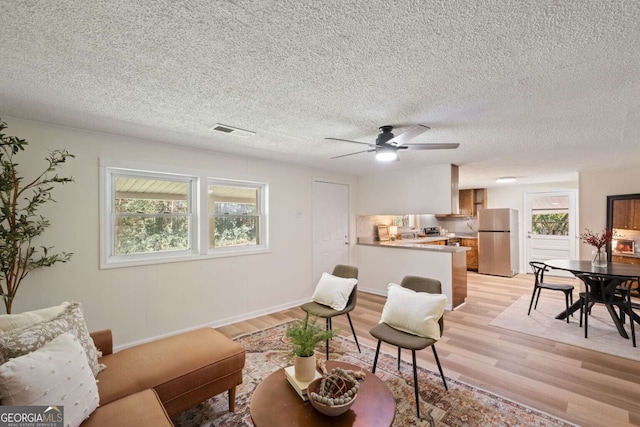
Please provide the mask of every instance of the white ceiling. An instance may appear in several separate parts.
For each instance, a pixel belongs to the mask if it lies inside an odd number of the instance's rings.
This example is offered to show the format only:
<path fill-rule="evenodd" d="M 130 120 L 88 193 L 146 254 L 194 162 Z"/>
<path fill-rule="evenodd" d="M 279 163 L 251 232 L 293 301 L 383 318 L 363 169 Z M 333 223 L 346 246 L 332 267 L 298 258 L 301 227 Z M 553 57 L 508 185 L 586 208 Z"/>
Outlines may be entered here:
<path fill-rule="evenodd" d="M 212 0 L 106 1 L 66 0 L 0 1 L 0 117 L 22 118 L 170 143 L 358 174 L 447 163 L 460 165 L 460 187 L 492 186 L 496 177 L 514 175 L 522 182 L 542 182 L 575 178 L 575 171 L 612 165 L 640 165 L 640 4 L 639 0 L 425 1 L 370 0 L 354 1 Z M 418 122 L 432 128 L 412 141 L 416 143 L 459 142 L 458 150 L 402 152 L 400 163 L 378 164 L 371 153 L 330 160 L 334 156 L 361 150 L 361 145 L 324 140 L 326 136 L 374 143 L 379 125 L 395 125 L 397 134 Z M 258 133 L 245 139 L 213 132 L 209 128 L 218 122 Z"/>

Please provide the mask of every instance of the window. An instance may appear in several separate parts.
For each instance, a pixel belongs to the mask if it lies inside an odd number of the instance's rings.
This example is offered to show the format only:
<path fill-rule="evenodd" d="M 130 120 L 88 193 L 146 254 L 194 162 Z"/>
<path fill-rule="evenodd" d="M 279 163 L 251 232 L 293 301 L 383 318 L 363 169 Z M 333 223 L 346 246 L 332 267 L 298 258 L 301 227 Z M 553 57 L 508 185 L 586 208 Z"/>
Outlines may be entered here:
<path fill-rule="evenodd" d="M 258 247 L 262 245 L 265 239 L 265 234 L 261 225 L 264 221 L 264 202 L 266 188 L 263 184 L 236 181 L 220 180 L 210 180 L 208 187 L 209 236 L 208 234 L 209 251 L 213 251 L 224 248 L 235 249 L 249 246 Z"/>
<path fill-rule="evenodd" d="M 114 175 L 114 240 L 114 256 L 190 250 L 192 246 L 189 232 L 192 226 L 191 180 L 178 180 L 155 178 L 146 178 L 122 175 Z"/>
<path fill-rule="evenodd" d="M 197 259 L 218 256 L 227 256 L 268 251 L 266 203 L 267 184 L 254 182 L 208 178 L 205 173 L 180 174 L 102 166 L 101 185 L 101 268 L 105 268 Z M 207 199 L 206 204 L 198 201 Z"/>
<path fill-rule="evenodd" d="M 569 234 L 569 217 L 568 213 L 538 213 L 532 212 L 532 233 L 540 235 L 563 235 L 565 236 Z"/>

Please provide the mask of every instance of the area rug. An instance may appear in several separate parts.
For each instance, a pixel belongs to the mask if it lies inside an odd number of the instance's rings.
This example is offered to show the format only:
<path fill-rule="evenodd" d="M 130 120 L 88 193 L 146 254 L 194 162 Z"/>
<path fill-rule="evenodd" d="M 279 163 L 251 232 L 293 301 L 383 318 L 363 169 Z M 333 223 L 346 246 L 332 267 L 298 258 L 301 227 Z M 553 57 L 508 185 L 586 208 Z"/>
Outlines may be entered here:
<path fill-rule="evenodd" d="M 395 356 L 381 352 L 376 373 L 392 391 L 397 405 L 394 426 L 402 427 L 409 426 L 450 427 L 473 426 L 574 426 L 569 423 L 447 377 L 448 391 L 444 389 L 440 375 L 419 367 L 420 400 L 422 420 L 416 419 L 412 367 L 410 363 L 402 362 L 399 372 Z M 243 375 L 243 384 L 237 389 L 236 413 L 228 413 L 227 393 L 216 396 L 176 416 L 172 420 L 177 427 L 216 426 L 252 426 L 249 408 L 252 393 L 264 377 L 283 367 L 291 365 L 290 349 L 285 337 L 287 323 L 235 339 L 246 348 L 246 363 Z M 358 353 L 353 339 L 340 336 L 332 340 L 330 348 L 330 359 L 347 362 L 371 370 L 375 349 L 361 344 L 362 353 Z"/>
<path fill-rule="evenodd" d="M 554 319 L 558 314 L 565 310 L 565 303 L 563 298 L 555 298 L 541 294 L 537 309 L 532 311 L 529 317 L 527 313 L 531 297 L 526 295 L 522 296 L 493 320 L 489 324 L 497 327 L 559 342 L 629 359 L 640 361 L 640 347 L 634 348 L 630 339 L 623 338 L 618 332 L 605 306 L 600 304 L 594 305 L 589 319 L 588 332 L 588 338 L 584 339 L 584 329 L 579 327 L 579 311 L 575 313 L 568 325 L 565 320 Z M 628 319 L 625 326 L 630 337 L 631 336 Z M 637 330 L 637 338 L 640 339 L 640 330 Z M 637 324 L 635 329 L 640 329 Z"/>

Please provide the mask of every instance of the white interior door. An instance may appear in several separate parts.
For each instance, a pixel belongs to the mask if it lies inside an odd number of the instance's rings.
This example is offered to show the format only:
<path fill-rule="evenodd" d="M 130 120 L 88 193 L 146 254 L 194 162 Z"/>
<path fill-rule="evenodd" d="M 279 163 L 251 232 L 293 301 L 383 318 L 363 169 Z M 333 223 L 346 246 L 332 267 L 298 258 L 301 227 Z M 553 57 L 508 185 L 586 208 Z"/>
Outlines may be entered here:
<path fill-rule="evenodd" d="M 529 261 L 543 261 L 553 259 L 577 259 L 577 237 L 576 190 L 536 193 L 526 193 L 525 198 L 525 267 L 530 273 Z M 573 277 L 570 273 L 552 269 L 548 274 Z"/>
<path fill-rule="evenodd" d="M 336 264 L 349 264 L 349 185 L 319 181 L 314 181 L 313 196 L 313 286 L 317 283 L 323 272 L 331 273 Z"/>

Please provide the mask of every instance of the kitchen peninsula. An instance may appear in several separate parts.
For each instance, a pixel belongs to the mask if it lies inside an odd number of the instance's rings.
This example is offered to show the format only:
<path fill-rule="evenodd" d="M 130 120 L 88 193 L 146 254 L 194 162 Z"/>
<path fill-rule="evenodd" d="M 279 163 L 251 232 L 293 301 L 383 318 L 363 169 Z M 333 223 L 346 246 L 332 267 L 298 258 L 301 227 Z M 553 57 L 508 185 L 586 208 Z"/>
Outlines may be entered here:
<path fill-rule="evenodd" d="M 386 294 L 388 283 L 399 283 L 405 275 L 414 275 L 433 278 L 441 281 L 443 293 L 447 296 L 447 309 L 452 310 L 464 303 L 467 295 L 467 276 L 466 253 L 470 248 L 459 246 L 450 246 L 438 243 L 448 240 L 443 237 L 427 237 L 419 239 L 407 239 L 391 241 L 358 241 L 358 250 L 359 284 L 374 291 Z"/>

